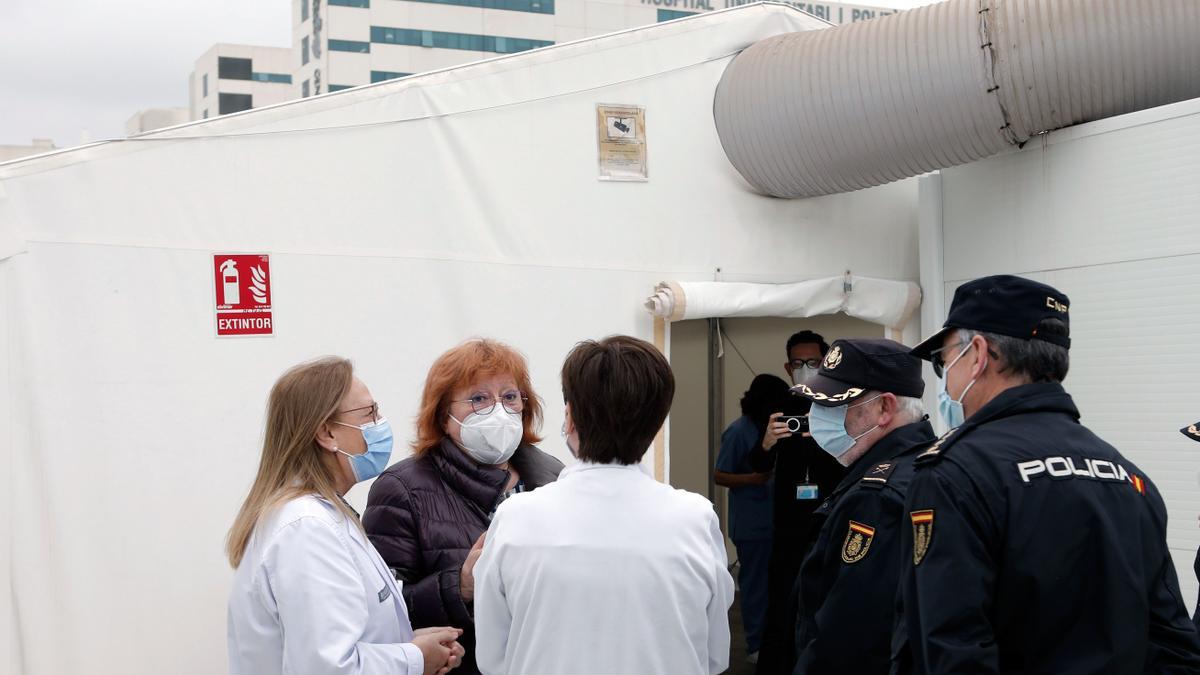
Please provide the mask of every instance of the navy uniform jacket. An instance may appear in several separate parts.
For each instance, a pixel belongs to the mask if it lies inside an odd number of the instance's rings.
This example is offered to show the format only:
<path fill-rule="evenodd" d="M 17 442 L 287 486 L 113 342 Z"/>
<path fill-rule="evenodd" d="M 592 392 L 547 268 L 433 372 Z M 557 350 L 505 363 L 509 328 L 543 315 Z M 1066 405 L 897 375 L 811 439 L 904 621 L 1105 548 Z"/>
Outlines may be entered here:
<path fill-rule="evenodd" d="M 796 675 L 886 675 L 889 671 L 896 591 L 900 573 L 901 529 L 906 526 L 905 493 L 912 476 L 914 456 L 929 447 L 937 438 L 927 419 L 894 429 L 851 466 L 849 473 L 814 514 L 811 547 L 798 577 L 799 615 L 796 631 L 797 658 Z"/>
<path fill-rule="evenodd" d="M 907 500 L 909 526 L 904 528 L 903 619 L 896 633 L 894 672 L 930 674 L 1020 673 L 1024 675 L 1139 674 L 1200 673 L 1200 638 L 1186 610 L 1166 543 L 1167 514 L 1158 490 L 1139 468 L 1079 423 L 1079 414 L 1071 398 L 1058 383 L 1035 383 L 1008 389 L 917 458 Z"/>
<path fill-rule="evenodd" d="M 1193 617 L 1193 622 L 1200 631 L 1200 603 L 1199 601 Z M 1198 550 L 1196 559 L 1195 559 L 1193 567 L 1198 579 L 1200 579 L 1200 550 Z"/>

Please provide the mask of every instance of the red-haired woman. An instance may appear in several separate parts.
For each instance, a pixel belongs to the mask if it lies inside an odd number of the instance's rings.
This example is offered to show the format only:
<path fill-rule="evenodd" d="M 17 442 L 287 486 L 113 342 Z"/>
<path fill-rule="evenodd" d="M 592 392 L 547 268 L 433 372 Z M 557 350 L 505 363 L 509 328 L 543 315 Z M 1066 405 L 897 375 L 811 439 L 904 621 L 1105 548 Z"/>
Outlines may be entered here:
<path fill-rule="evenodd" d="M 514 493 L 532 490 L 555 480 L 563 467 L 560 461 L 534 447 L 542 417 L 541 403 L 532 388 L 525 359 L 513 348 L 493 340 L 482 339 L 465 342 L 440 356 L 428 372 L 417 422 L 417 441 L 412 445 L 414 455 L 387 469 L 371 487 L 363 522 L 371 541 L 401 582 L 414 628 L 448 625 L 464 629 L 460 642 L 467 652 L 458 673 L 476 673 L 473 623 L 474 565 L 481 552 L 481 538 L 499 504 Z"/>

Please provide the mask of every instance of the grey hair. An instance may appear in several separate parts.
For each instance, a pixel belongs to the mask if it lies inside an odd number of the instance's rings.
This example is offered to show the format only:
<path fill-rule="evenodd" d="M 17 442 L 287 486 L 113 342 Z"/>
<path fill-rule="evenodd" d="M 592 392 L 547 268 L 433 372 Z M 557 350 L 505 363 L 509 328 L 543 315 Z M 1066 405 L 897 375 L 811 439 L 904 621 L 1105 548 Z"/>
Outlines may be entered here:
<path fill-rule="evenodd" d="M 909 423 L 915 422 L 923 418 L 926 413 L 921 398 L 897 396 L 898 410 L 898 416 L 904 419 Z"/>
<path fill-rule="evenodd" d="M 902 424 L 909 424 L 918 421 L 924 417 L 926 413 L 922 400 L 918 398 L 895 395 L 897 403 L 897 411 L 896 416 Z M 875 398 L 885 393 L 891 393 L 876 390 L 868 392 L 862 396 L 865 399 Z"/>
<path fill-rule="evenodd" d="M 959 329 L 958 334 L 965 342 L 976 336 L 983 337 L 989 347 L 989 351 L 995 350 L 994 357 L 998 354 L 1001 362 L 1000 373 L 1006 372 L 1027 377 L 1032 382 L 1063 382 L 1069 370 L 1069 353 L 1067 348 L 1043 340 L 1018 338 L 981 331 Z M 1038 324 L 1038 331 L 1067 335 L 1066 325 L 1058 319 L 1047 319 Z"/>

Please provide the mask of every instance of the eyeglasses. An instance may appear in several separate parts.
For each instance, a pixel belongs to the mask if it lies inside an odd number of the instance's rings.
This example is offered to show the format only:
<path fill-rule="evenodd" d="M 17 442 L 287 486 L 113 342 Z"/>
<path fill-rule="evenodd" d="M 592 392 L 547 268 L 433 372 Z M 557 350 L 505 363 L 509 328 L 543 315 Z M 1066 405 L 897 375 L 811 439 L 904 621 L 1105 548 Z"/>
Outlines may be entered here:
<path fill-rule="evenodd" d="M 380 418 L 380 408 L 378 402 L 374 402 L 369 405 L 336 412 L 335 415 L 346 415 L 362 411 L 369 411 L 369 417 L 373 423 L 377 423 Z"/>
<path fill-rule="evenodd" d="M 942 352 L 955 347 L 961 347 L 969 343 L 966 339 L 961 341 L 935 350 L 930 351 L 930 359 L 933 371 L 938 378 L 944 378 L 946 364 L 941 355 Z"/>
<path fill-rule="evenodd" d="M 821 363 L 821 359 L 810 359 L 806 360 L 800 359 L 792 360 L 790 363 L 793 368 L 799 368 L 807 365 L 809 368 L 816 369 L 820 367 Z"/>
<path fill-rule="evenodd" d="M 451 401 L 454 402 L 469 403 L 476 414 L 486 416 L 493 412 L 497 400 L 494 395 L 488 392 L 477 392 L 467 399 Z M 527 398 L 521 391 L 510 390 L 500 394 L 500 401 L 507 412 L 514 414 L 519 414 L 523 412 Z"/>

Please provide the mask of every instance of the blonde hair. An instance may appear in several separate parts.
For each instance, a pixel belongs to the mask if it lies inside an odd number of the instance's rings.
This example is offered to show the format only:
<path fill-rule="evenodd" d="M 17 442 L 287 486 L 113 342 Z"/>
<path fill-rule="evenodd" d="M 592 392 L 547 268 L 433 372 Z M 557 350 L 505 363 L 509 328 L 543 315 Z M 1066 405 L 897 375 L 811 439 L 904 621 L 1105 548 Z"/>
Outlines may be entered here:
<path fill-rule="evenodd" d="M 357 520 L 337 492 L 335 477 L 323 459 L 324 450 L 317 444 L 316 437 L 320 426 L 334 416 L 353 383 L 353 366 L 349 360 L 337 357 L 325 357 L 294 366 L 283 374 L 274 385 L 270 393 L 261 459 L 255 480 L 228 534 L 225 551 L 233 568 L 239 567 L 257 523 L 265 514 L 289 499 L 315 493 L 331 502 L 353 520 Z"/>

